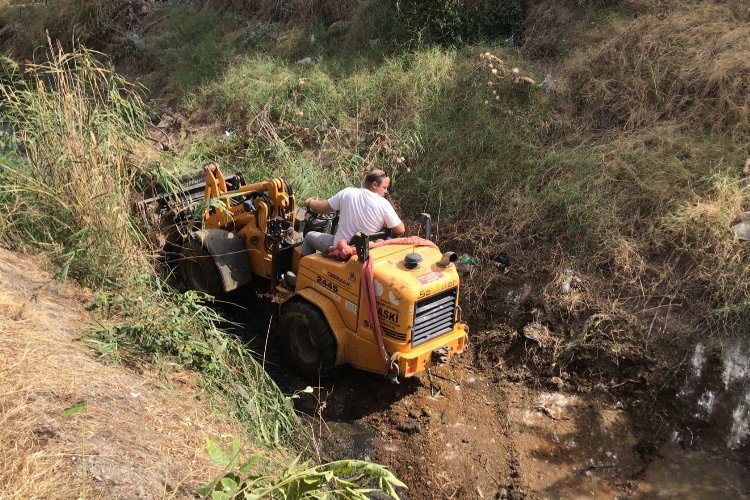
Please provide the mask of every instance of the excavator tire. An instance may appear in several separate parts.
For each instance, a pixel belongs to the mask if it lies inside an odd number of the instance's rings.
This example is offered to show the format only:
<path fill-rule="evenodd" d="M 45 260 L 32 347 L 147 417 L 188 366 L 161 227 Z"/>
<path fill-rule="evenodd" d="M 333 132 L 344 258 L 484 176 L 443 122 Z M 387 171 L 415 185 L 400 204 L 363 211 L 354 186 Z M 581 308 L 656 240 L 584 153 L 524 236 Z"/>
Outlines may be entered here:
<path fill-rule="evenodd" d="M 336 365 L 337 344 L 327 320 L 320 310 L 307 301 L 293 299 L 282 305 L 280 314 L 279 327 L 279 334 L 281 342 L 294 370 L 311 381 L 316 381 L 322 378 L 328 378 L 338 373 L 339 369 Z"/>
<path fill-rule="evenodd" d="M 184 285 L 189 289 L 194 290 L 215 296 L 223 295 L 224 289 L 220 276 L 213 258 L 208 251 L 199 240 L 193 239 L 186 241 L 182 250 L 181 250 L 178 269 L 180 277 Z"/>

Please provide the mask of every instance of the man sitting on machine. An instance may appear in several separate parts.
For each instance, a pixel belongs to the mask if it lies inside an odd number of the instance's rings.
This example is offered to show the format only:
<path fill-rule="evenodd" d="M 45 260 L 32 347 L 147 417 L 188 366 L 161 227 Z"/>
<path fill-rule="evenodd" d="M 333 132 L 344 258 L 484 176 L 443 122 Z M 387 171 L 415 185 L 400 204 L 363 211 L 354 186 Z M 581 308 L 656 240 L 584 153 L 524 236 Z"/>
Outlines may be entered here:
<path fill-rule="evenodd" d="M 348 242 L 358 231 L 368 235 L 380 232 L 384 226 L 390 229 L 393 238 L 401 236 L 405 233 L 405 226 L 396 213 L 392 205 L 385 197 L 391 180 L 384 171 L 379 169 L 374 169 L 368 173 L 364 180 L 362 188 L 349 187 L 340 191 L 327 200 L 323 199 L 307 198 L 303 205 L 318 214 L 325 214 L 339 211 L 339 222 L 335 235 L 313 231 L 308 232 L 305 236 L 301 251 L 301 256 L 305 256 L 313 253 L 317 250 L 322 252 L 335 245 L 341 240 Z"/>

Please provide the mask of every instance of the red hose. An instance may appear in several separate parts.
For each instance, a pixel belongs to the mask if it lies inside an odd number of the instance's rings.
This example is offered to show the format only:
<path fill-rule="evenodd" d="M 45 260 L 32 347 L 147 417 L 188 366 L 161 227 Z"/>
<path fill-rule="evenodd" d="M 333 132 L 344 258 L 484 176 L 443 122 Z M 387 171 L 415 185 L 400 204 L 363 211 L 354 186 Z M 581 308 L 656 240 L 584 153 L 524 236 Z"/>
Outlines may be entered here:
<path fill-rule="evenodd" d="M 379 317 L 377 313 L 377 308 L 374 288 L 372 266 L 372 260 L 368 259 L 366 263 L 362 266 L 361 276 L 363 291 L 365 295 L 365 302 L 371 325 L 380 354 L 383 361 L 386 374 L 390 371 L 388 356 L 385 349 L 379 322 Z"/>
<path fill-rule="evenodd" d="M 390 372 L 391 368 L 388 355 L 385 349 L 381 331 L 377 309 L 374 287 L 374 281 L 372 264 L 372 260 L 368 259 L 362 266 L 361 275 L 361 286 L 365 304 L 373 333 L 383 362 L 386 374 Z M 370 243 L 370 249 L 388 245 L 405 245 L 438 247 L 433 242 L 425 239 L 414 237 L 408 237 L 388 240 L 382 240 Z M 356 253 L 356 249 L 348 245 L 345 240 L 340 240 L 337 245 L 324 253 L 324 256 L 336 258 L 347 258 Z"/>

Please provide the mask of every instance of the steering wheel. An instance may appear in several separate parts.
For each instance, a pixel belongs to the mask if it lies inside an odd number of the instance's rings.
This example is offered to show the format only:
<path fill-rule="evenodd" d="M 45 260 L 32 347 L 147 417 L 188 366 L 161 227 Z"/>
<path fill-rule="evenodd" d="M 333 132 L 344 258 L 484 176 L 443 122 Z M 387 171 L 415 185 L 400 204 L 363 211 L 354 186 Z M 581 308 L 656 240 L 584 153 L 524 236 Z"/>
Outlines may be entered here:
<path fill-rule="evenodd" d="M 338 212 L 333 212 L 325 214 L 318 214 L 308 207 L 305 207 L 305 213 L 304 218 L 305 222 L 309 223 L 313 223 L 316 221 L 325 221 L 327 222 L 333 220 L 336 216 Z"/>
<path fill-rule="evenodd" d="M 330 224 L 332 230 L 335 231 L 336 227 L 335 227 L 338 214 L 336 212 L 324 214 L 319 214 L 311 210 L 309 207 L 305 207 L 305 211 L 302 220 L 304 223 L 304 227 L 303 234 L 312 231 L 325 232 Z"/>

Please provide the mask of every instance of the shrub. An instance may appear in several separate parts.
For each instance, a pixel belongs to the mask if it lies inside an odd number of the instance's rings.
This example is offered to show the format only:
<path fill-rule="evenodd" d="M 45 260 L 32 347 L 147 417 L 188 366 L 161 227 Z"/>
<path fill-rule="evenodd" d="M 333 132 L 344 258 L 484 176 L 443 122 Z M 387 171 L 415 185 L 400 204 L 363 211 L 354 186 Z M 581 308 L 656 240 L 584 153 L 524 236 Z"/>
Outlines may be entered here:
<path fill-rule="evenodd" d="M 420 0 L 397 0 L 396 5 L 398 10 L 400 23 L 405 27 L 403 32 L 420 37 L 426 41 L 449 45 L 457 45 L 508 37 L 517 32 L 524 14 L 522 1 L 513 0 L 494 1 L 488 0 L 450 0 L 435 2 Z"/>

